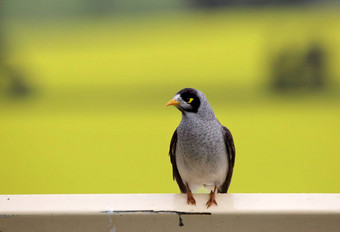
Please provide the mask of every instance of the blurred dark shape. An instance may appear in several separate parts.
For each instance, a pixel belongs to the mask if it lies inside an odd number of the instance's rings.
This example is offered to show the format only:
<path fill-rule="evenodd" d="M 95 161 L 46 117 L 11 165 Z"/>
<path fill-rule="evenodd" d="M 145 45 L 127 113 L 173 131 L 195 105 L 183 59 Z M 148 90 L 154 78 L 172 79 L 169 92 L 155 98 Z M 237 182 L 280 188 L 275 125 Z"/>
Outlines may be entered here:
<path fill-rule="evenodd" d="M 296 49 L 289 48 L 284 50 L 277 55 L 274 59 L 272 63 L 272 78 L 273 80 L 272 85 L 275 90 L 283 91 L 288 90 L 308 89 L 311 90 L 320 89 L 326 86 L 327 79 L 325 69 L 326 55 L 325 51 L 320 43 L 314 43 L 306 49 L 308 50 L 300 52 Z"/>
<path fill-rule="evenodd" d="M 320 2 L 317 0 L 189 0 L 190 4 L 196 7 L 200 7 L 213 8 L 223 6 L 264 6 L 269 5 L 267 6 L 274 5 L 293 5 Z M 326 2 L 328 1 L 323 1 Z"/>
<path fill-rule="evenodd" d="M 15 97 L 19 97 L 26 96 L 32 91 L 28 84 L 25 80 L 24 75 L 20 71 L 15 68 L 9 67 L 6 63 L 6 59 L 8 55 L 6 47 L 4 27 L 3 28 L 4 22 L 3 13 L 2 11 L 3 7 L 2 3 L 4 2 L 0 1 L 0 93 L 5 91 L 5 95 Z"/>
<path fill-rule="evenodd" d="M 1 71 L 0 80 L 0 91 L 4 91 L 7 96 L 14 97 L 23 97 L 27 96 L 32 93 L 32 89 L 31 87 L 25 79 L 23 74 L 17 69 L 10 68 L 6 66 L 0 65 L 0 73 Z"/>
<path fill-rule="evenodd" d="M 306 78 L 311 77 L 311 78 L 312 83 L 310 84 L 316 88 L 324 87 L 326 84 L 325 63 L 326 54 L 325 53 L 320 44 L 314 44 L 309 50 L 306 55 L 305 63 L 306 61 L 306 66 L 310 68 L 309 70 L 305 70 L 309 72 L 310 73 L 305 73 Z"/>

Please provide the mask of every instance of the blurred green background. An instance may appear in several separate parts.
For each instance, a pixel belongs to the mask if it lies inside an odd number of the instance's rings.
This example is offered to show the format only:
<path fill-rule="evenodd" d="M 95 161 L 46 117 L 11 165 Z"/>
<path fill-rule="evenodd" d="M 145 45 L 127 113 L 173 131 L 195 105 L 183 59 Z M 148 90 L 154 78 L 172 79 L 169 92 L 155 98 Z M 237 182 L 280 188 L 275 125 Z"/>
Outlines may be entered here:
<path fill-rule="evenodd" d="M 0 5 L 0 194 L 97 193 L 158 193 L 179 192 L 177 185 L 172 179 L 172 171 L 168 151 L 171 137 L 181 118 L 180 111 L 164 105 L 181 89 L 187 87 L 198 88 L 206 94 L 219 120 L 232 131 L 236 147 L 236 162 L 230 192 L 255 193 L 340 192 L 339 119 L 340 107 L 340 5 L 335 1 L 287 1 L 240 1 L 239 5 L 235 1 L 175 0 L 112 1 L 76 0 L 42 1 L 4 0 Z"/>

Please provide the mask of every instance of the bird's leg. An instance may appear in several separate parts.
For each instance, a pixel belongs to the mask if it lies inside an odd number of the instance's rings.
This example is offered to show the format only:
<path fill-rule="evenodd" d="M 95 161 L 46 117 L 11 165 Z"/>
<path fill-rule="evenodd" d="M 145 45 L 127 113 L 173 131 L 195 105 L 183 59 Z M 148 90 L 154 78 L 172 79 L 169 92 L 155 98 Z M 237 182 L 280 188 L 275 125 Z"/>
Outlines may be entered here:
<path fill-rule="evenodd" d="M 187 192 L 187 203 L 189 204 L 196 205 L 196 202 L 190 189 L 188 185 L 189 184 L 186 184 Z"/>
<path fill-rule="evenodd" d="M 210 192 L 210 197 L 206 204 L 207 205 L 207 209 L 208 208 L 214 204 L 217 205 L 217 203 L 215 199 L 215 195 L 217 188 L 217 186 L 215 186 L 214 189 L 215 190 Z"/>

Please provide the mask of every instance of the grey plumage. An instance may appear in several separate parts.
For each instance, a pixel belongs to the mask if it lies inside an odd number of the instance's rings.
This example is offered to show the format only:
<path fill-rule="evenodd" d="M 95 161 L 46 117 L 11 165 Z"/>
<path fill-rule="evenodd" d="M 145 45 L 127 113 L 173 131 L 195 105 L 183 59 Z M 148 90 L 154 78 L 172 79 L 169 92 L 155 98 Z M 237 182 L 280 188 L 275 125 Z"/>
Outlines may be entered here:
<path fill-rule="evenodd" d="M 175 131 L 171 140 L 169 153 L 173 169 L 173 177 L 177 182 L 182 193 L 186 193 L 189 191 L 194 190 L 203 186 L 208 189 L 214 189 L 215 185 L 218 189 L 218 192 L 226 193 L 229 187 L 233 171 L 235 158 L 235 149 L 233 139 L 229 130 L 218 121 L 207 99 L 203 93 L 195 89 L 187 88 L 178 92 L 173 99 L 166 105 L 175 105 L 182 113 L 182 119 L 178 127 Z"/>

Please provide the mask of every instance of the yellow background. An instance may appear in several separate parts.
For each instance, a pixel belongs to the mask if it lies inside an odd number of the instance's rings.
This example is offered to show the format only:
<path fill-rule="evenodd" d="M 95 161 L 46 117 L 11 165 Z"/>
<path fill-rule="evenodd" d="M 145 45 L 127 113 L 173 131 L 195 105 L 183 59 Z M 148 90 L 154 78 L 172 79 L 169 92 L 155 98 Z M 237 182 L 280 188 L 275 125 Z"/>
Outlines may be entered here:
<path fill-rule="evenodd" d="M 339 124 L 340 100 L 339 90 L 340 70 L 340 17 L 337 10 L 308 8 L 300 10 L 288 9 L 250 10 L 243 9 L 223 10 L 215 12 L 197 11 L 156 14 L 131 17 L 109 17 L 68 21 L 41 21 L 11 22 L 9 29 L 9 40 L 12 45 L 12 55 L 8 58 L 7 64 L 21 68 L 34 88 L 33 94 L 25 99 L 0 98 L 0 194 L 91 193 L 156 193 L 179 192 L 177 185 L 172 179 L 171 167 L 168 150 L 171 137 L 181 118 L 180 112 L 173 107 L 163 106 L 176 92 L 185 87 L 198 88 L 206 94 L 219 120 L 232 131 L 236 147 L 236 162 L 230 192 L 298 192 L 340 192 Z M 295 44 L 301 49 L 314 40 L 325 42 L 329 61 L 327 65 L 330 87 L 323 91 L 278 94 L 269 89 L 269 65 L 273 51 L 289 44 Z"/>

